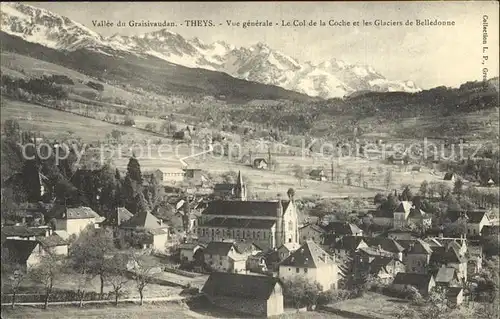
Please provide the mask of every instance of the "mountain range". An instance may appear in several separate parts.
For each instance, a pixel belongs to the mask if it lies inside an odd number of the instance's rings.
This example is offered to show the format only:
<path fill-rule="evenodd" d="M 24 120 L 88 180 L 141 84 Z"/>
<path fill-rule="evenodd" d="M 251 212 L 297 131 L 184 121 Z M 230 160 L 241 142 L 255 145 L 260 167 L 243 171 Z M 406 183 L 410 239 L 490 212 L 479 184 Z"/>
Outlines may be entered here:
<path fill-rule="evenodd" d="M 110 37 L 104 37 L 81 24 L 68 18 L 53 13 L 47 10 L 20 3 L 1 3 L 1 30 L 6 33 L 49 48 L 65 52 L 72 52 L 83 49 L 92 51 L 106 56 L 119 58 L 131 54 L 141 57 L 152 56 L 171 63 L 191 68 L 198 68 L 225 73 L 236 78 L 279 87 L 311 96 L 325 99 L 346 96 L 361 91 L 390 92 L 398 91 L 414 93 L 422 90 L 412 81 L 390 81 L 371 67 L 359 64 L 349 64 L 334 58 L 321 63 L 301 62 L 260 42 L 248 47 L 238 47 L 222 41 L 207 44 L 197 38 L 187 39 L 176 33 L 163 29 L 136 36 L 125 36 L 117 34 Z"/>

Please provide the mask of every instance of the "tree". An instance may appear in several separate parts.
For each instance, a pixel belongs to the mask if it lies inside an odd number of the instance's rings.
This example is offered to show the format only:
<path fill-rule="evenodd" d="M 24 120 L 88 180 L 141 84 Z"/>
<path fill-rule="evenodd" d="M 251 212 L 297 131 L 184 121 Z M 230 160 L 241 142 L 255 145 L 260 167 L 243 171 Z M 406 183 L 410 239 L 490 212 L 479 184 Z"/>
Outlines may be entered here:
<path fill-rule="evenodd" d="M 387 170 L 384 180 L 385 185 L 386 189 L 390 189 L 392 182 L 392 172 L 391 170 Z"/>
<path fill-rule="evenodd" d="M 375 205 L 379 205 L 386 201 L 387 199 L 387 198 L 384 194 L 380 193 L 377 193 L 374 198 L 374 203 Z"/>
<path fill-rule="evenodd" d="M 463 193 L 464 182 L 463 181 L 461 178 L 457 178 L 454 183 L 453 191 L 454 195 L 455 193 L 459 199 L 460 199 Z"/>
<path fill-rule="evenodd" d="M 446 196 L 451 190 L 449 186 L 447 184 L 443 183 L 439 183 L 438 185 L 437 183 L 437 191 L 440 196 L 441 200 L 445 200 Z"/>
<path fill-rule="evenodd" d="M 310 309 L 316 305 L 322 289 L 321 285 L 317 282 L 312 282 L 303 276 L 297 276 L 293 278 L 284 281 L 284 299 L 288 302 L 292 304 L 296 309 L 306 306 Z"/>
<path fill-rule="evenodd" d="M 154 265 L 149 264 L 146 259 L 142 258 L 144 256 L 138 256 L 134 255 L 132 259 L 134 265 L 132 271 L 132 276 L 135 282 L 137 290 L 140 296 L 140 305 L 143 306 L 144 289 L 151 281 L 151 273 Z"/>
<path fill-rule="evenodd" d="M 112 232 L 107 229 L 95 229 L 91 227 L 87 227 L 80 235 L 77 239 L 71 246 L 69 253 L 69 259 L 71 267 L 85 277 L 99 276 L 100 282 L 100 296 L 103 297 L 104 284 L 108 269 L 107 265 L 106 256 L 113 253 L 115 249 Z"/>
<path fill-rule="evenodd" d="M 154 123 L 147 123 L 145 127 L 145 129 L 149 131 L 153 131 L 153 133 L 156 129 L 156 124 Z"/>
<path fill-rule="evenodd" d="M 58 277 L 61 273 L 62 266 L 60 258 L 52 252 L 50 251 L 41 257 L 40 261 L 36 267 L 30 272 L 30 276 L 35 283 L 43 284 L 45 290 L 44 309 L 47 309 L 50 297 L 52 293 L 54 284 Z"/>
<path fill-rule="evenodd" d="M 403 190 L 401 194 L 401 200 L 404 201 L 412 201 L 413 197 L 413 194 L 409 186 L 410 185 L 406 185 Z"/>
<path fill-rule="evenodd" d="M 425 180 L 421 183 L 419 191 L 420 195 L 424 198 L 426 197 L 428 192 L 429 184 L 426 180 Z"/>
<path fill-rule="evenodd" d="M 350 186 L 351 184 L 352 186 L 352 179 L 354 172 L 352 170 L 348 169 L 346 173 L 346 184 Z"/>
<path fill-rule="evenodd" d="M 111 285 L 114 293 L 115 299 L 115 306 L 117 306 L 119 297 L 123 295 L 123 291 L 125 286 L 129 280 L 126 276 L 127 272 L 127 267 L 129 260 L 129 256 L 125 254 L 116 254 L 111 258 L 106 260 L 106 266 L 105 278 L 107 282 Z"/>
<path fill-rule="evenodd" d="M 16 140 L 18 140 L 20 132 L 20 127 L 19 122 L 15 119 L 8 119 L 4 121 L 4 132 L 7 137 Z"/>
<path fill-rule="evenodd" d="M 28 278 L 28 271 L 30 270 L 25 270 L 17 264 L 11 262 L 7 260 L 2 260 L 2 281 L 7 280 L 11 289 L 12 296 L 11 305 L 13 309 L 15 306 L 16 296 L 22 283 Z"/>
<path fill-rule="evenodd" d="M 303 167 L 299 165 L 294 165 L 293 170 L 293 171 L 295 178 L 297 178 L 299 182 L 299 185 L 302 186 L 302 181 L 304 180 L 305 176 L 305 172 Z"/>
<path fill-rule="evenodd" d="M 131 180 L 136 182 L 140 184 L 141 186 L 143 181 L 142 177 L 140 165 L 138 161 L 135 157 L 131 157 L 129 160 L 127 167 L 127 175 Z"/>

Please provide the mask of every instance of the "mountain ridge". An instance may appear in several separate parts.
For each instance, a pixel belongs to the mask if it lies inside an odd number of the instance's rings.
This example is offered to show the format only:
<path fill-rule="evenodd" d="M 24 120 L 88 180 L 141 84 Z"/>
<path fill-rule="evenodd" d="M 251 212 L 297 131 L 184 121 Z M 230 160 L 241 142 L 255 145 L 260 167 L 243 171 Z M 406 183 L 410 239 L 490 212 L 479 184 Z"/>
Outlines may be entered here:
<path fill-rule="evenodd" d="M 390 81 L 371 67 L 360 64 L 350 64 L 333 58 L 319 63 L 301 62 L 261 42 L 247 47 L 238 47 L 220 40 L 212 43 L 205 43 L 198 38 L 186 39 L 179 34 L 166 29 L 162 29 L 135 36 L 125 36 L 117 34 L 106 38 L 77 22 L 44 9 L 18 3 L 2 3 L 1 31 L 20 37 L 26 41 L 36 43 L 57 50 L 75 51 L 81 49 L 92 50 L 105 55 L 115 55 L 119 51 L 125 52 L 140 56 L 149 55 L 172 63 L 191 68 L 199 68 L 226 73 L 236 78 L 277 86 L 314 97 L 327 98 L 343 97 L 357 91 L 367 90 L 381 92 L 399 91 L 412 93 L 422 91 L 413 81 Z"/>

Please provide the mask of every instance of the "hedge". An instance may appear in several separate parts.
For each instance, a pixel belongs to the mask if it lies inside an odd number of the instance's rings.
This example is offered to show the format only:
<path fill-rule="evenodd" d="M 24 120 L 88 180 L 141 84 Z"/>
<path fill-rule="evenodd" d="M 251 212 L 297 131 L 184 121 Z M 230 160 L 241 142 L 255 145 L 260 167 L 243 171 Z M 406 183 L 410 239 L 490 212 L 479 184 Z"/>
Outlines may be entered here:
<path fill-rule="evenodd" d="M 191 278 L 195 278 L 200 276 L 200 274 L 186 271 L 180 269 L 176 269 L 168 267 L 166 267 L 163 269 L 167 272 L 168 272 Z"/>
<path fill-rule="evenodd" d="M 63 302 L 80 301 L 80 297 L 77 291 L 69 290 L 59 290 L 55 291 L 50 295 L 49 302 Z M 36 302 L 44 302 L 46 295 L 42 293 L 36 294 L 20 294 L 16 295 L 15 303 Z M 108 300 L 114 300 L 114 293 L 104 293 L 101 300 L 100 293 L 93 291 L 89 291 L 91 292 L 86 292 L 83 301 Z M 1 296 L 1 303 L 12 303 L 12 294 L 5 294 Z"/>

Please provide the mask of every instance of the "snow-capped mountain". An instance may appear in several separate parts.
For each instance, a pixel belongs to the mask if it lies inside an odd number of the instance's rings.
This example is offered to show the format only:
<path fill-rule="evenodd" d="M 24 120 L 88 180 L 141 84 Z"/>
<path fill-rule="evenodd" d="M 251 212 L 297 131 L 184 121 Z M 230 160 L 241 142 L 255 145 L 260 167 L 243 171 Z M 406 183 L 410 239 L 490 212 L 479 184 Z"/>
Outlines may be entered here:
<path fill-rule="evenodd" d="M 108 55 L 123 51 L 142 56 L 153 56 L 173 63 L 192 68 L 200 68 L 223 72 L 240 79 L 278 86 L 312 96 L 325 98 L 342 97 L 357 91 L 395 91 L 416 92 L 421 90 L 411 81 L 392 81 L 387 79 L 371 67 L 357 64 L 350 64 L 334 59 L 320 63 L 301 62 L 262 43 L 239 48 L 222 41 L 207 44 L 197 38 L 187 39 L 176 33 L 164 29 L 136 36 L 128 36 L 116 35 L 105 38 L 81 24 L 43 9 L 19 3 L 1 3 L 1 30 L 12 35 L 18 36 L 27 41 L 36 43 L 55 49 L 72 51 L 83 48 L 97 51 Z"/>

